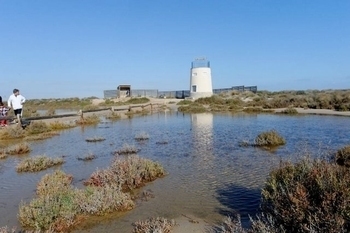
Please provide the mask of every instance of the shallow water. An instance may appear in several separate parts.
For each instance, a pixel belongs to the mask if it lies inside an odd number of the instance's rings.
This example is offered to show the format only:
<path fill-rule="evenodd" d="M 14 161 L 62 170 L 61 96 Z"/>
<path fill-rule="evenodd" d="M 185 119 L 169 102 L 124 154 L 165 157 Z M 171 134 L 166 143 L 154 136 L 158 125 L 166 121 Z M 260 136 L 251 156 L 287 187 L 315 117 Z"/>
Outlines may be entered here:
<path fill-rule="evenodd" d="M 268 114 L 219 114 L 213 115 L 209 113 L 191 115 L 174 112 L 166 112 L 114 122 L 104 121 L 97 126 L 82 128 L 78 127 L 64 131 L 60 135 L 44 141 L 30 142 L 31 152 L 29 156 L 44 155 L 55 157 L 64 156 L 66 164 L 37 173 L 16 173 L 15 165 L 26 156 L 12 156 L 0 161 L 0 226 L 19 226 L 17 219 L 18 206 L 21 200 L 28 202 L 35 196 L 36 184 L 43 175 L 59 168 L 74 176 L 73 185 L 77 187 L 83 187 L 82 181 L 98 168 L 102 169 L 108 166 L 113 158 L 112 152 L 122 147 L 124 143 L 137 146 L 140 150 L 139 155 L 159 162 L 165 167 L 168 175 L 147 185 L 143 189 L 153 193 L 155 197 L 146 202 L 137 201 L 137 207 L 121 216 L 112 216 L 104 220 L 98 219 L 94 222 L 88 224 L 88 228 L 75 232 L 132 232 L 132 222 L 158 216 L 173 218 L 183 215 L 192 215 L 203 219 L 210 223 L 218 222 L 226 215 L 236 213 L 241 214 L 244 225 L 248 225 L 248 215 L 254 215 L 258 209 L 260 197 L 260 190 L 269 172 L 278 165 L 281 159 L 295 159 L 306 151 L 317 156 L 324 156 L 350 143 L 350 118 L 335 116 L 291 116 Z M 276 129 L 286 139 L 287 144 L 272 151 L 251 147 L 239 147 L 240 142 L 247 140 L 252 142 L 259 132 Z M 144 131 L 151 137 L 146 142 L 140 143 L 134 140 L 135 136 Z M 98 157 L 88 163 L 76 159 L 83 156 L 92 153 Z M 93 137 L 105 137 L 105 141 L 93 143 L 84 140 Z M 158 144 L 164 141 L 168 144 Z"/>

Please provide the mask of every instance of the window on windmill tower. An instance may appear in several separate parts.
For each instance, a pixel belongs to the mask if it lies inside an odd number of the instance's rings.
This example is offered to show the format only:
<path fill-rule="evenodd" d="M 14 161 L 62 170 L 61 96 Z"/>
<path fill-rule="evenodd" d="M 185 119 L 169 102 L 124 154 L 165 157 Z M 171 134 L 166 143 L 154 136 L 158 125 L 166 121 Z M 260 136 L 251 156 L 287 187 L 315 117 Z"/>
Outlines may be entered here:
<path fill-rule="evenodd" d="M 196 92 L 197 87 L 198 86 L 194 85 L 192 87 L 192 92 Z"/>
<path fill-rule="evenodd" d="M 192 73 L 192 76 L 197 76 L 197 73 Z"/>

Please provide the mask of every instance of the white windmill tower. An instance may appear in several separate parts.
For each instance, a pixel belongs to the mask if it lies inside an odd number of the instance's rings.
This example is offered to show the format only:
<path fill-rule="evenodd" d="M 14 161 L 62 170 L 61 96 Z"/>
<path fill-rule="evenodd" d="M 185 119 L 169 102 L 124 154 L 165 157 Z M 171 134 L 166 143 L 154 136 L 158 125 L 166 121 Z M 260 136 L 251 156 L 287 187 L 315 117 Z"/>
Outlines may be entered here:
<path fill-rule="evenodd" d="M 190 97 L 195 99 L 198 98 L 205 97 L 209 97 L 213 95 L 212 82 L 211 75 L 210 62 L 204 58 L 197 58 L 192 63 L 191 69 L 190 90 Z"/>

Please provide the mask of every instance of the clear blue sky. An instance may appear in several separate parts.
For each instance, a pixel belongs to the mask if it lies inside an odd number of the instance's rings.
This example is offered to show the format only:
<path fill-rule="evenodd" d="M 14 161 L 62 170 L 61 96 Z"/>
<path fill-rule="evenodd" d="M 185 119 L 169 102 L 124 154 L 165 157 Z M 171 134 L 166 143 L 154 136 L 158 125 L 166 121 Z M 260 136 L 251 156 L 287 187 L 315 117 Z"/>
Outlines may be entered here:
<path fill-rule="evenodd" d="M 259 90 L 275 91 L 280 90 L 333 89 L 350 89 L 350 0 L 297 0 L 293 1 L 267 0 L 191 0 L 187 1 L 165 0 L 6 0 L 0 0 L 0 95 L 6 98 L 11 94 L 13 88 L 18 88 L 26 98 L 103 97 L 103 90 L 116 89 L 119 84 L 129 84 L 135 89 L 182 90 L 189 89 L 191 62 L 198 57 L 206 57 L 211 63 L 213 88 L 224 88 L 239 85 L 257 85 Z"/>

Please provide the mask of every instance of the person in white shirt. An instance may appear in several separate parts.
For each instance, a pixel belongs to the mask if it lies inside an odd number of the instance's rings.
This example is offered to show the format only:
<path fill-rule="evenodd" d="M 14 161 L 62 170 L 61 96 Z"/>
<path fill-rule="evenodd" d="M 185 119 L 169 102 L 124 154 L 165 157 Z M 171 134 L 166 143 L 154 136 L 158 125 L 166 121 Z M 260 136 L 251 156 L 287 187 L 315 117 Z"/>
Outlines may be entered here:
<path fill-rule="evenodd" d="M 16 118 L 17 116 L 18 123 L 22 124 L 21 123 L 22 121 L 21 122 L 23 104 L 24 104 L 26 100 L 24 96 L 20 95 L 20 94 L 18 89 L 14 89 L 13 92 L 13 94 L 9 97 L 8 102 L 8 107 L 9 109 L 13 108 Z"/>

